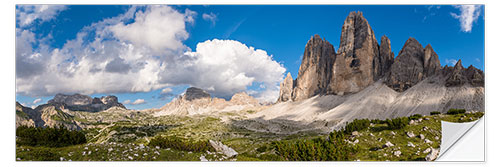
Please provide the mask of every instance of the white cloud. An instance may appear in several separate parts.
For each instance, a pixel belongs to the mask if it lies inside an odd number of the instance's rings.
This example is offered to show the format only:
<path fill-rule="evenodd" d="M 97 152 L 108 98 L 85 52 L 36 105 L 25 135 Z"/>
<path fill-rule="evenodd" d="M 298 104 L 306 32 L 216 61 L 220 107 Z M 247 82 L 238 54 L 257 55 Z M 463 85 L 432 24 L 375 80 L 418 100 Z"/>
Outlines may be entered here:
<path fill-rule="evenodd" d="M 131 102 L 131 100 L 127 100 L 123 101 L 123 104 L 130 104 Z"/>
<path fill-rule="evenodd" d="M 445 59 L 445 63 L 450 65 L 453 66 L 458 62 L 456 59 Z"/>
<path fill-rule="evenodd" d="M 481 5 L 456 5 L 454 7 L 460 10 L 460 14 L 452 13 L 450 13 L 453 18 L 459 19 L 461 27 L 461 30 L 465 32 L 471 32 L 473 25 L 474 22 L 476 22 L 480 14 L 481 9 Z"/>
<path fill-rule="evenodd" d="M 159 94 L 167 94 L 172 92 L 172 89 L 167 87 L 167 88 L 162 89 L 161 93 Z"/>
<path fill-rule="evenodd" d="M 147 102 L 143 99 L 138 99 L 136 100 L 130 104 L 134 105 L 137 105 L 146 103 Z"/>
<path fill-rule="evenodd" d="M 122 22 L 119 23 L 110 27 L 111 32 L 113 32 L 113 35 L 122 41 L 130 42 L 136 46 L 144 47 L 148 47 L 157 52 L 162 52 L 166 49 L 173 50 L 183 47 L 182 41 L 188 38 L 189 35 L 185 29 L 185 22 L 192 22 L 194 21 L 192 17 L 194 11 L 187 10 L 185 11 L 189 14 L 185 15 L 168 6 L 162 6 L 154 5 L 147 8 L 145 12 L 139 11 L 136 13 L 134 22 L 126 25 Z"/>
<path fill-rule="evenodd" d="M 237 41 L 231 40 L 223 40 L 213 39 L 198 44 L 195 52 L 187 52 L 184 54 L 197 59 L 190 64 L 186 68 L 191 70 L 191 72 L 181 73 L 191 85 L 207 90 L 216 96 L 227 97 L 237 92 L 243 91 L 254 82 L 263 83 L 269 89 L 275 89 L 283 77 L 285 69 L 282 65 L 272 59 L 272 56 L 268 55 L 266 51 L 247 46 Z"/>
<path fill-rule="evenodd" d="M 478 58 L 476 58 L 475 61 L 479 63 L 480 62 L 482 61 Z"/>
<path fill-rule="evenodd" d="M 43 100 L 40 98 L 35 99 L 32 103 L 35 104 L 41 102 Z"/>
<path fill-rule="evenodd" d="M 217 15 L 211 12 L 210 14 L 204 13 L 203 12 L 202 17 L 205 21 L 209 21 L 213 24 L 211 25 L 215 25 L 215 23 L 217 19 Z"/>
<path fill-rule="evenodd" d="M 62 11 L 67 9 L 67 7 L 63 5 L 17 5 L 16 12 L 16 20 L 22 28 L 23 27 L 28 26 L 32 24 L 35 20 L 39 19 L 42 22 L 48 21 L 52 19 L 58 14 Z"/>
<path fill-rule="evenodd" d="M 247 90 L 253 84 L 263 84 L 266 89 L 261 89 L 255 95 L 258 99 L 274 101 L 277 97 L 279 90 L 278 86 L 286 69 L 273 59 L 266 51 L 247 46 L 240 42 L 232 40 L 209 40 L 197 44 L 195 52 L 182 43 L 189 35 L 186 30 L 186 24 L 192 23 L 195 12 L 188 10 L 183 14 L 168 6 L 148 6 L 144 9 L 133 6 L 126 12 L 118 16 L 102 20 L 85 27 L 77 34 L 75 39 L 67 41 L 61 48 L 43 49 L 32 48 L 47 48 L 36 43 L 35 34 L 16 28 L 16 66 L 16 92 L 23 95 L 36 96 L 49 96 L 58 93 L 82 93 L 80 94 L 146 92 L 163 88 L 163 95 L 168 95 L 169 87 L 179 85 L 188 85 L 202 88 L 219 97 L 230 97 L 235 93 Z M 131 104 L 135 103 L 129 100 L 123 104 Z"/>
<path fill-rule="evenodd" d="M 63 47 L 44 51 L 35 50 L 25 45 L 20 45 L 25 43 L 33 45 L 33 35 L 17 29 L 16 50 L 22 50 L 22 52 L 16 52 L 16 74 L 17 92 L 26 95 L 34 96 L 45 95 L 53 95 L 57 93 L 80 93 L 85 94 L 127 92 L 146 92 L 168 86 L 168 83 L 159 83 L 159 75 L 166 64 L 171 63 L 176 63 L 175 57 L 179 57 L 186 49 L 182 42 L 188 35 L 183 24 L 188 22 L 185 15 L 178 12 L 167 6 L 148 6 L 143 12 L 133 6 L 125 13 L 116 17 L 106 19 L 92 24 L 84 28 L 78 33 L 76 38 L 65 43 Z M 135 25 L 145 25 L 137 29 L 147 32 L 156 32 L 158 35 L 146 33 L 142 36 L 151 42 L 137 43 L 140 38 L 136 39 L 128 36 L 132 41 L 116 38 L 112 29 L 117 25 L 123 25 L 123 32 L 128 29 L 132 34 L 135 30 Z M 41 56 L 35 56 L 36 60 L 27 59 L 34 54 L 41 54 Z M 155 44 L 150 41 L 165 42 L 169 45 Z M 160 52 L 156 52 L 152 48 L 165 48 Z M 132 20 L 132 24 L 124 25 L 124 22 Z M 151 20 L 157 20 L 156 25 L 152 25 Z M 167 26 L 170 30 L 158 30 Z M 169 40 L 161 39 L 149 39 L 154 38 L 169 38 Z"/>

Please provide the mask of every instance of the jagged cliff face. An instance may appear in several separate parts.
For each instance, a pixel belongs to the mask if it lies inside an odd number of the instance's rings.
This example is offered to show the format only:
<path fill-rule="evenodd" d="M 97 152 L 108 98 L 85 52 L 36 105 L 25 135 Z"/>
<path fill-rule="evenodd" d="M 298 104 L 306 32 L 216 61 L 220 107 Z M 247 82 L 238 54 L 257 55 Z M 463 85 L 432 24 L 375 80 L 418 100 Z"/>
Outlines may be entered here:
<path fill-rule="evenodd" d="M 57 94 L 54 98 L 48 101 L 48 104 L 60 104 L 64 106 L 64 108 L 75 111 L 82 111 L 95 112 L 102 111 L 108 109 L 112 107 L 117 107 L 124 108 L 126 107 L 122 104 L 118 102 L 118 98 L 115 96 L 109 95 L 111 96 L 104 96 L 100 98 L 93 98 L 93 100 L 90 96 L 78 94 L 70 95 L 61 94 Z"/>
<path fill-rule="evenodd" d="M 428 77 L 437 74 L 441 69 L 439 58 L 430 45 L 427 45 L 424 49 L 422 46 L 417 40 L 413 38 L 409 38 L 406 42 L 392 66 L 389 72 L 389 75 L 386 81 L 386 84 L 393 89 L 397 91 L 402 92 L 415 85 L 419 82 Z"/>
<path fill-rule="evenodd" d="M 339 49 L 331 72 L 332 76 L 329 81 L 327 91 L 324 93 L 331 94 L 340 94 L 358 92 L 374 82 L 381 73 L 378 69 L 380 65 L 379 50 L 379 46 L 372 29 L 364 17 L 361 12 L 351 12 L 345 21 L 342 30 Z"/>
<path fill-rule="evenodd" d="M 288 73 L 286 77 L 280 85 L 280 94 L 277 102 L 286 101 L 292 100 L 293 84 L 293 79 L 290 73 Z"/>
<path fill-rule="evenodd" d="M 474 86 L 484 86 L 484 73 L 480 70 L 472 66 L 466 69 L 462 66 L 460 61 L 453 67 L 448 67 L 442 68 L 440 64 L 439 57 L 429 43 L 425 48 L 414 38 L 410 37 L 406 42 L 396 58 L 394 58 L 394 54 L 391 49 L 391 43 L 388 37 L 384 35 L 381 39 L 379 46 L 372 29 L 364 17 L 361 12 L 351 12 L 347 17 L 342 28 L 342 31 L 338 53 L 335 53 L 330 43 L 316 35 L 309 40 L 304 51 L 304 55 L 297 79 L 293 83 L 290 75 L 287 76 L 280 86 L 280 94 L 277 102 L 289 101 L 290 97 L 294 101 L 306 99 L 319 94 L 324 95 L 332 94 L 339 95 L 349 94 L 358 92 L 373 84 L 375 81 L 381 80 L 389 87 L 399 92 L 403 92 L 413 86 L 425 79 L 430 77 L 439 75 L 436 81 L 430 80 L 428 82 L 436 82 L 441 78 L 445 78 L 447 87 L 460 86 L 467 84 Z"/>
<path fill-rule="evenodd" d="M 321 39 L 320 35 L 316 35 L 310 39 L 306 45 L 301 65 L 299 69 L 299 73 L 297 78 L 295 82 L 296 84 L 293 90 L 292 97 L 293 100 L 298 100 L 305 99 L 325 91 L 328 85 L 328 81 L 331 77 L 331 72 L 332 64 L 335 60 L 335 52 L 333 46 L 328 41 Z M 287 99 L 286 97 L 281 99 Z"/>

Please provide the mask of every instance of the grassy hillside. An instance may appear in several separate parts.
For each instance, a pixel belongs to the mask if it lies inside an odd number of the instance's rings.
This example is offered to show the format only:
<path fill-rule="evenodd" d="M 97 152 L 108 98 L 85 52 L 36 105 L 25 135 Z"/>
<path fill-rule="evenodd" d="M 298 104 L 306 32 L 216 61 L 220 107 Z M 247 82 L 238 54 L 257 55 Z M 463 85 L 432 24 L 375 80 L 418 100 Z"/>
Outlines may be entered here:
<path fill-rule="evenodd" d="M 116 120 L 107 120 L 98 113 L 73 113 L 75 120 L 83 120 L 88 126 L 81 131 L 85 133 L 88 142 L 84 144 L 54 148 L 40 146 L 36 147 L 17 144 L 16 153 L 17 160 L 25 161 L 32 160 L 110 161 L 200 161 L 202 156 L 211 161 L 228 161 L 232 160 L 243 161 L 279 161 L 287 159 L 277 151 L 277 143 L 284 143 L 295 144 L 317 142 L 328 142 L 327 135 L 309 131 L 293 134 L 278 134 L 252 131 L 233 125 L 228 121 L 218 117 L 208 116 L 179 117 L 175 116 L 154 117 L 146 115 L 134 116 L 129 113 L 103 113 Z M 347 132 L 339 140 L 345 147 L 353 150 L 344 160 L 353 161 L 357 160 L 366 161 L 384 161 L 423 160 L 428 153 L 423 152 L 428 148 L 439 148 L 441 135 L 441 120 L 455 122 L 464 122 L 476 120 L 484 115 L 480 113 L 459 113 L 454 115 L 442 114 L 427 116 L 417 118 L 403 127 L 398 129 L 391 128 L 385 121 L 372 121 L 365 129 Z M 163 148 L 150 145 L 151 139 L 161 136 L 182 138 L 181 141 L 192 142 L 211 140 L 219 141 L 232 148 L 239 153 L 236 157 L 227 157 L 214 151 L 190 151 L 165 147 Z M 319 153 L 309 153 L 302 156 L 325 156 Z M 415 137 L 408 137 L 407 132 L 413 133 Z M 389 141 L 394 146 L 384 147 Z M 321 159 L 317 157 L 303 157 L 313 159 Z M 311 148 L 316 149 L 319 145 Z"/>

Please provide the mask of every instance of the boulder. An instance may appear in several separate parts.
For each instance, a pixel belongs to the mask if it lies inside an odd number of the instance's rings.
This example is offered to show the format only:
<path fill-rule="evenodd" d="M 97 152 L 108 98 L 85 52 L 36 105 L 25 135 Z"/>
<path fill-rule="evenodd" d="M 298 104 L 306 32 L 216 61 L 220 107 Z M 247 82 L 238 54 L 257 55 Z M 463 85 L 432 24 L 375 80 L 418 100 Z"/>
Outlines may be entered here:
<path fill-rule="evenodd" d="M 410 147 L 415 147 L 415 145 L 413 143 L 409 142 L 408 142 L 407 146 Z"/>
<path fill-rule="evenodd" d="M 426 161 L 431 161 L 435 160 L 438 156 L 439 152 L 439 149 L 437 149 L 431 148 L 431 151 L 430 152 L 425 158 Z"/>
<path fill-rule="evenodd" d="M 412 132 L 406 132 L 406 135 L 410 138 L 416 137 L 414 136 L 416 135 Z"/>
<path fill-rule="evenodd" d="M 387 147 L 391 147 L 395 145 L 393 144 L 392 143 L 388 141 L 389 142 L 387 142 L 382 146 L 383 148 Z"/>
<path fill-rule="evenodd" d="M 229 158 L 235 156 L 239 154 L 233 149 L 227 146 L 222 143 L 217 141 L 209 140 L 209 142 L 214 149 L 218 152 L 223 154 L 227 157 Z"/>
<path fill-rule="evenodd" d="M 401 151 L 397 150 L 396 152 L 395 150 L 393 154 L 398 157 L 401 155 Z"/>

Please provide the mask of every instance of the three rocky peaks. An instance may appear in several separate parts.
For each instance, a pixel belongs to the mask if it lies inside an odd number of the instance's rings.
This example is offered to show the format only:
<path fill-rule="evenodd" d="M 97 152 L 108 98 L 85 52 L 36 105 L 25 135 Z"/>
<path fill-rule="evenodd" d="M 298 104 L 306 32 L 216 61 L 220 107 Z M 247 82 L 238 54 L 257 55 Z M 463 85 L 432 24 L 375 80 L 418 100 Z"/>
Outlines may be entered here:
<path fill-rule="evenodd" d="M 472 66 L 465 69 L 459 60 L 454 67 L 441 67 L 438 56 L 429 44 L 424 48 L 417 40 L 411 37 L 407 40 L 396 58 L 394 60 L 394 54 L 391 50 L 391 44 L 389 38 L 384 35 L 381 39 L 380 46 L 375 37 L 374 32 L 361 12 L 351 12 L 347 17 L 342 28 L 340 43 L 338 52 L 336 53 L 333 45 L 318 35 L 313 35 L 306 45 L 302 61 L 297 78 L 294 81 L 289 72 L 280 86 L 280 94 L 278 100 L 280 102 L 291 100 L 295 101 L 309 98 L 318 95 L 325 95 L 330 94 L 341 95 L 359 92 L 375 82 L 381 80 L 389 87 L 401 93 L 424 79 L 433 76 L 446 77 L 446 86 L 457 86 L 465 84 L 469 84 L 473 86 L 484 86 L 484 73 L 480 70 Z"/>

